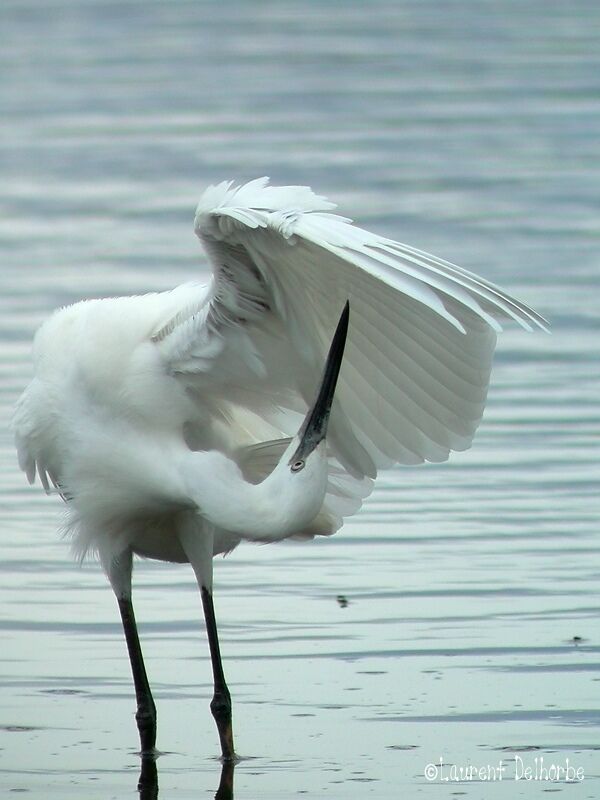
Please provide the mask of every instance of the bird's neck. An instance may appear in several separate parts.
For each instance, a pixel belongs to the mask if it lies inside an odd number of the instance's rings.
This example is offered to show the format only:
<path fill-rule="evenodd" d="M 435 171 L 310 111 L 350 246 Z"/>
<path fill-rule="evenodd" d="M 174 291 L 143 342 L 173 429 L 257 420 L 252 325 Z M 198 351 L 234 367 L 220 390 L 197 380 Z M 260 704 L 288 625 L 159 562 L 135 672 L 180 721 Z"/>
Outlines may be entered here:
<path fill-rule="evenodd" d="M 259 484 L 253 484 L 246 481 L 236 463 L 219 452 L 190 453 L 184 471 L 189 494 L 198 508 L 198 513 L 216 527 L 239 535 L 243 538 L 258 541 L 277 541 L 301 532 L 315 517 L 322 507 L 327 479 L 325 461 L 322 470 L 311 475 L 311 479 L 292 474 L 284 457 L 272 473 Z"/>

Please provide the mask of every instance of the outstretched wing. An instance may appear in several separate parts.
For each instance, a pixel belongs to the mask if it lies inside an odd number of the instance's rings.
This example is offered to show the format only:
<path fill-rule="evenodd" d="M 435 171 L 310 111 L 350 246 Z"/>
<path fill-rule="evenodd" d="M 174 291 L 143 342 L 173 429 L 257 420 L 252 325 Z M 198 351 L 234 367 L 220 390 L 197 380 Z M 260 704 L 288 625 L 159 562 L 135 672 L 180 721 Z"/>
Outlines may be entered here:
<path fill-rule="evenodd" d="M 154 334 L 164 357 L 192 394 L 225 402 L 231 422 L 243 408 L 270 426 L 269 432 L 294 433 L 298 415 L 312 401 L 329 342 L 345 300 L 350 299 L 350 328 L 327 439 L 337 459 L 355 476 L 374 476 L 378 468 L 397 462 L 408 464 L 446 460 L 450 451 L 468 449 L 483 412 L 496 338 L 502 321 L 513 320 L 527 329 L 547 327 L 540 315 L 485 280 L 426 253 L 355 227 L 349 220 L 331 213 L 334 205 L 303 187 L 270 187 L 266 178 L 237 187 L 228 182 L 209 188 L 199 202 L 194 227 L 212 262 L 213 276 L 207 299 L 200 307 L 187 309 Z"/>

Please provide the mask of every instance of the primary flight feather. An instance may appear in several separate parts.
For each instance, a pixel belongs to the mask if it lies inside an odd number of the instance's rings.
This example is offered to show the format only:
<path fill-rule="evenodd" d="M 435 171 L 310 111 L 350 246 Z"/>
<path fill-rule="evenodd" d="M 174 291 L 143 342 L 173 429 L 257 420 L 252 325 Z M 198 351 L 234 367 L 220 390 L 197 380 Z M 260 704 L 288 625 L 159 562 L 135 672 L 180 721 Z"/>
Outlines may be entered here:
<path fill-rule="evenodd" d="M 488 281 L 427 253 L 366 231 L 333 213 L 334 205 L 305 187 L 272 187 L 265 177 L 237 187 L 229 181 L 207 189 L 197 208 L 194 225 L 214 271 L 208 285 L 189 283 L 167 292 L 131 297 L 84 301 L 58 311 L 37 331 L 34 348 L 35 376 L 18 403 L 13 422 L 20 465 L 32 483 L 36 473 L 47 492 L 54 486 L 66 501 L 76 553 L 97 552 L 119 601 L 138 693 L 138 722 L 144 752 L 153 751 L 152 724 L 142 721 L 154 714 L 150 691 L 137 668 L 131 589 L 131 554 L 192 563 L 201 588 L 208 624 L 212 613 L 212 555 L 233 549 L 241 540 L 264 541 L 332 533 L 360 507 L 381 467 L 445 460 L 451 451 L 468 449 L 482 417 L 497 334 L 504 322 L 513 321 L 528 330 L 547 327 L 541 316 Z M 308 449 L 308 432 L 332 363 L 337 383 L 327 389 L 326 435 Z M 213 701 L 224 757 L 233 758 L 231 723 L 221 722 Z M 342 314 L 324 375 L 320 377 L 333 330 L 347 301 L 352 312 Z M 224 678 L 215 671 L 215 699 L 228 699 Z M 210 653 L 218 652 L 218 644 L 209 624 Z"/>

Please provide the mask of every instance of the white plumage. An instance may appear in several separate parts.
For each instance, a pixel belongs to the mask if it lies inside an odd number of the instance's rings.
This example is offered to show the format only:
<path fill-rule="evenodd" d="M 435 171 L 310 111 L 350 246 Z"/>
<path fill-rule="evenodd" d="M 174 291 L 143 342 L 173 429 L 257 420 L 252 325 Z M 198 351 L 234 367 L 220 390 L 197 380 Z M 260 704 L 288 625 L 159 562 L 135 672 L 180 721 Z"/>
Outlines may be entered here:
<path fill-rule="evenodd" d="M 85 301 L 57 311 L 38 331 L 34 346 L 35 376 L 20 399 L 13 422 L 20 463 L 31 482 L 37 473 L 46 490 L 55 485 L 65 498 L 77 553 L 97 551 L 118 595 L 131 591 L 126 578 L 115 577 L 114 563 L 127 552 L 173 561 L 191 561 L 206 587 L 211 585 L 210 555 L 232 549 L 241 539 L 260 540 L 333 533 L 369 492 L 378 469 L 393 465 L 446 460 L 450 451 L 468 449 L 483 413 L 497 331 L 510 319 L 528 330 L 547 327 L 540 315 L 485 280 L 426 253 L 362 230 L 332 212 L 334 205 L 305 187 L 272 187 L 263 178 L 240 186 L 224 183 L 208 188 L 198 206 L 194 224 L 214 270 L 208 286 L 190 283 L 166 292 L 133 297 Z M 328 454 L 325 492 L 292 513 L 279 514 L 278 505 L 285 501 L 285 479 L 274 493 L 277 468 L 315 393 L 333 330 L 346 299 L 350 301 L 351 315 L 347 344 L 327 434 Z M 259 487 L 269 475 L 271 493 Z"/>
<path fill-rule="evenodd" d="M 107 563 L 126 542 L 128 524 L 143 528 L 145 512 L 183 502 L 175 475 L 169 475 L 168 457 L 172 449 L 217 450 L 237 460 L 253 483 L 265 477 L 283 451 L 277 440 L 293 435 L 314 393 L 331 333 L 344 302 L 349 298 L 353 315 L 328 438 L 331 454 L 331 488 L 325 504 L 331 518 L 330 532 L 339 526 L 342 515 L 356 511 L 378 469 L 397 462 L 405 464 L 445 460 L 451 451 L 468 449 L 483 412 L 499 322 L 512 318 L 527 329 L 546 326 L 540 315 L 483 279 L 413 248 L 367 232 L 331 212 L 334 205 L 305 187 L 271 187 L 261 178 L 236 188 L 230 181 L 207 189 L 196 210 L 195 229 L 209 255 L 214 275 L 207 287 L 194 282 L 160 294 L 87 301 L 57 311 L 38 331 L 34 346 L 35 376 L 18 403 L 14 425 L 20 464 L 32 483 L 36 470 L 47 491 L 52 483 L 73 500 L 72 519 L 79 554 L 93 546 Z M 129 538 L 140 552 L 160 558 L 182 557 L 143 545 L 144 529 Z M 218 532 L 215 553 L 230 549 L 241 537 Z"/>

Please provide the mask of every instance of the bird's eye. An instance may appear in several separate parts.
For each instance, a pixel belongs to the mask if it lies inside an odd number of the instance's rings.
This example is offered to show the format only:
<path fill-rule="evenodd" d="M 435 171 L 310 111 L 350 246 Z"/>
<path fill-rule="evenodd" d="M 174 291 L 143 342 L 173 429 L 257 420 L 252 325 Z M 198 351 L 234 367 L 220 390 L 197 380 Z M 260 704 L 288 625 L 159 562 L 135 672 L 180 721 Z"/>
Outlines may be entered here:
<path fill-rule="evenodd" d="M 305 463 L 303 460 L 296 460 L 291 466 L 291 471 L 293 472 L 297 472 L 304 468 Z"/>

